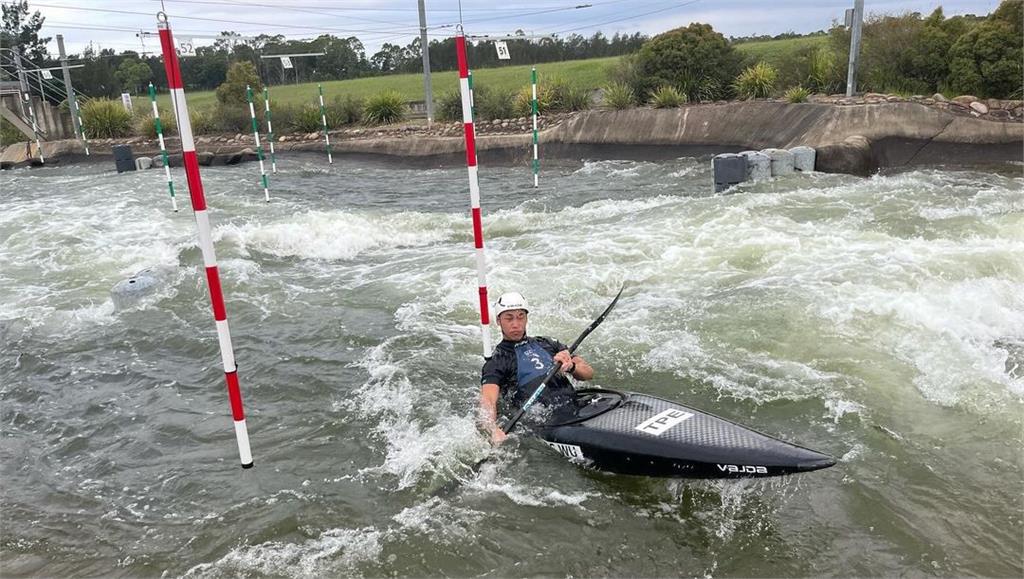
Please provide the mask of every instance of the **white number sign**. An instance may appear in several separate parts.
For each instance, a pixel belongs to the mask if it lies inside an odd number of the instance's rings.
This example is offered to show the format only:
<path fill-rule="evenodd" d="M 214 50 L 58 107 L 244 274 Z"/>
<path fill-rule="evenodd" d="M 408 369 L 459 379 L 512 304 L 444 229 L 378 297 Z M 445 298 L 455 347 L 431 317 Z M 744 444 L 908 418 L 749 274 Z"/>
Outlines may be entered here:
<path fill-rule="evenodd" d="M 49 80 L 53 79 L 53 77 L 51 71 L 47 70 L 42 70 L 41 74 L 43 79 Z"/>
<path fill-rule="evenodd" d="M 280 60 L 281 60 L 282 67 L 285 69 L 292 69 L 293 67 L 292 61 L 291 61 L 290 57 L 286 56 L 282 56 Z"/>
<path fill-rule="evenodd" d="M 193 36 L 180 36 L 176 38 L 178 46 L 177 49 L 180 56 L 196 56 Z"/>
<path fill-rule="evenodd" d="M 495 45 L 497 53 L 499 59 L 504 60 L 510 59 L 510 54 L 507 45 L 504 41 L 496 41 Z"/>

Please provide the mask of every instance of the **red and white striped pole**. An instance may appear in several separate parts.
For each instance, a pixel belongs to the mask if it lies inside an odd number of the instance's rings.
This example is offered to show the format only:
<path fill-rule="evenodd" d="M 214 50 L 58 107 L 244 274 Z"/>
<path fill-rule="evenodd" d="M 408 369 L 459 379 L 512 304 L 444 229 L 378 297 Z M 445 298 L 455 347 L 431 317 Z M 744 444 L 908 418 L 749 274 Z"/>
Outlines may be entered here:
<path fill-rule="evenodd" d="M 467 164 L 471 202 L 472 220 L 477 266 L 480 318 L 482 336 L 483 356 L 488 359 L 492 352 L 489 322 L 489 309 L 486 278 L 486 264 L 483 237 L 477 162 L 475 144 L 475 130 L 473 119 L 465 38 L 461 24 L 456 31 L 456 46 L 463 117 Z"/>
<path fill-rule="evenodd" d="M 178 57 L 166 15 L 162 11 L 158 15 L 158 26 L 168 84 L 176 115 L 188 187 L 197 225 L 200 244 L 216 326 L 242 468 L 251 468 L 253 464 L 234 356 L 211 232 L 202 182 L 200 175 L 191 124 L 184 93 Z"/>

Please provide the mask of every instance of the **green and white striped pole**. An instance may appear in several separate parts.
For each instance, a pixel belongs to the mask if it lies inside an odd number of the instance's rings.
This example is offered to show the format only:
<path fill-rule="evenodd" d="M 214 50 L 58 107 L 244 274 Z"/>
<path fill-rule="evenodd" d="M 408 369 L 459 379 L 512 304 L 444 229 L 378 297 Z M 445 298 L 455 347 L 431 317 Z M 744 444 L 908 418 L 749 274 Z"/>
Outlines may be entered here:
<path fill-rule="evenodd" d="M 78 124 L 80 131 L 80 136 L 83 142 L 85 153 L 88 157 L 90 154 L 89 147 L 89 143 L 85 133 L 84 125 L 82 124 L 81 109 L 76 105 L 76 112 L 78 120 Z"/>
<path fill-rule="evenodd" d="M 164 169 L 173 210 L 174 212 L 178 212 L 174 188 L 169 167 L 169 160 L 162 129 L 162 125 L 157 104 L 155 86 L 150 82 L 148 88 L 153 112 L 154 122 L 162 156 Z"/>
<path fill-rule="evenodd" d="M 31 122 L 31 126 L 36 144 L 37 148 L 37 152 L 40 163 L 45 164 L 45 160 L 40 140 L 36 118 L 31 100 L 31 98 L 28 93 L 22 93 L 30 114 Z"/>
<path fill-rule="evenodd" d="M 474 122 L 474 133 L 475 131 L 475 101 L 473 91 L 473 74 L 471 70 L 467 74 L 469 92 L 470 110 L 471 118 Z"/>
<path fill-rule="evenodd" d="M 261 174 L 261 180 L 265 195 L 266 203 L 270 200 L 269 195 L 268 180 L 265 170 L 263 150 L 259 135 L 257 120 L 255 115 L 253 99 L 253 92 L 250 86 L 246 85 L 247 97 L 251 118 L 252 128 L 257 151 L 258 158 Z"/>
<path fill-rule="evenodd" d="M 532 97 L 532 115 L 533 137 L 533 161 L 532 165 L 534 180 L 534 186 L 536 189 L 539 185 L 539 173 L 538 138 L 538 111 L 537 88 L 537 74 L 536 69 L 534 66 L 531 73 Z"/>
<path fill-rule="evenodd" d="M 333 161 L 326 117 L 322 86 L 318 84 L 320 109 L 327 153 L 329 164 L 333 164 Z"/>
<path fill-rule="evenodd" d="M 270 150 L 270 155 L 272 170 L 272 172 L 276 174 L 276 159 L 274 145 L 274 134 L 272 128 L 271 117 L 271 113 L 268 88 L 264 87 L 265 116 L 268 133 L 268 139 Z"/>

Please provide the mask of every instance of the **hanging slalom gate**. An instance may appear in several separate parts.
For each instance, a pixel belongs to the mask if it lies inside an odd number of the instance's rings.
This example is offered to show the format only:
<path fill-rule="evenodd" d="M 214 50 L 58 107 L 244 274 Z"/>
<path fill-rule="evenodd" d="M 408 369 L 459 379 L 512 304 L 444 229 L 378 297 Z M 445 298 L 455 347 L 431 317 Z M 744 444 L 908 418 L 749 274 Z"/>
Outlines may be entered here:
<path fill-rule="evenodd" d="M 534 188 L 539 187 L 539 173 L 538 138 L 538 105 L 537 82 L 537 74 L 536 69 L 534 66 L 531 71 L 532 103 L 531 102 L 532 114 L 532 127 L 533 161 L 532 165 L 534 180 Z"/>
<path fill-rule="evenodd" d="M 45 161 L 38 131 L 38 127 L 33 105 L 32 105 L 30 96 L 26 93 L 23 93 L 24 101 L 28 108 L 31 120 L 34 139 L 36 143 L 38 156 L 41 163 L 45 164 Z"/>
<path fill-rule="evenodd" d="M 177 119 L 183 155 L 183 159 L 192 205 L 196 220 L 199 239 L 215 321 L 241 464 L 242 468 L 251 468 L 253 464 L 235 361 L 234 357 L 210 226 L 191 124 L 186 103 L 178 57 L 166 14 L 161 11 L 158 15 L 158 27 L 168 84 Z"/>
<path fill-rule="evenodd" d="M 329 164 L 333 164 L 333 160 L 332 155 L 325 109 L 322 86 L 318 84 L 320 110 L 323 130 Z"/>
<path fill-rule="evenodd" d="M 153 83 L 149 83 L 148 87 L 153 113 L 155 127 L 161 152 L 165 174 L 173 210 L 174 212 L 178 212 L 174 188 L 169 166 L 169 157 L 166 148 L 156 97 L 156 92 Z"/>
<path fill-rule="evenodd" d="M 274 135 L 271 120 L 271 114 L 269 94 L 268 88 L 264 87 L 265 118 L 267 126 L 268 139 L 270 154 L 272 172 L 276 174 L 276 160 L 274 144 Z"/>
<path fill-rule="evenodd" d="M 261 174 L 261 182 L 264 190 L 266 203 L 270 201 L 269 194 L 268 179 L 265 171 L 264 156 L 262 145 L 260 140 L 257 121 L 254 108 L 253 97 L 253 93 L 251 86 L 247 85 L 246 90 L 248 105 L 251 117 L 251 122 L 257 153 Z"/>
<path fill-rule="evenodd" d="M 490 330 L 488 294 L 486 279 L 486 264 L 480 202 L 480 194 L 475 143 L 475 130 L 472 107 L 471 84 L 467 60 L 465 37 L 461 25 L 457 28 L 456 46 L 459 74 L 459 82 L 462 105 L 467 165 L 471 202 L 471 209 L 474 243 L 476 254 L 481 333 L 484 358 L 489 358 L 492 352 Z"/>

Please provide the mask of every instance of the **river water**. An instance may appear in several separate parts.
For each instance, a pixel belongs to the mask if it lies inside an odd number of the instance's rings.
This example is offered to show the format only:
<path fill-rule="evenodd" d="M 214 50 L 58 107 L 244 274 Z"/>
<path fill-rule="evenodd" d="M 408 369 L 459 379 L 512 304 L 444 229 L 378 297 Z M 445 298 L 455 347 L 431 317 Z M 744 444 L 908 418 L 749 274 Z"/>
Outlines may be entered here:
<path fill-rule="evenodd" d="M 838 457 L 838 465 L 823 471 L 765 481 L 673 481 L 616 476 L 580 469 L 526 436 L 514 438 L 477 474 L 468 467 L 490 451 L 473 424 L 481 356 L 466 169 L 412 167 L 339 157 L 330 167 L 318 155 L 284 156 L 271 180 L 272 203 L 264 204 L 256 164 L 203 169 L 256 467 L 240 470 L 216 340 L 183 173 L 174 171 L 183 211 L 172 214 L 161 170 L 117 175 L 105 164 L 0 173 L 0 464 L 2 468 L 0 564 L 2 575 L 102 576 L 1021 576 L 1024 545 L 1022 438 L 1024 399 L 1024 184 L 1019 164 L 974 171 L 926 169 L 880 176 L 799 175 L 712 195 L 708 158 L 659 161 L 597 160 L 546 165 L 537 191 L 527 167 L 481 167 L 491 294 L 518 289 L 533 303 L 529 331 L 571 342 L 627 280 L 630 284 L 616 310 L 579 350 L 598 371 L 594 384 L 671 398 Z M 155 294 L 115 308 L 110 288 L 143 268 L 154 268 L 162 281 Z M 454 491 L 435 496 L 437 488 L 457 479 Z"/>

